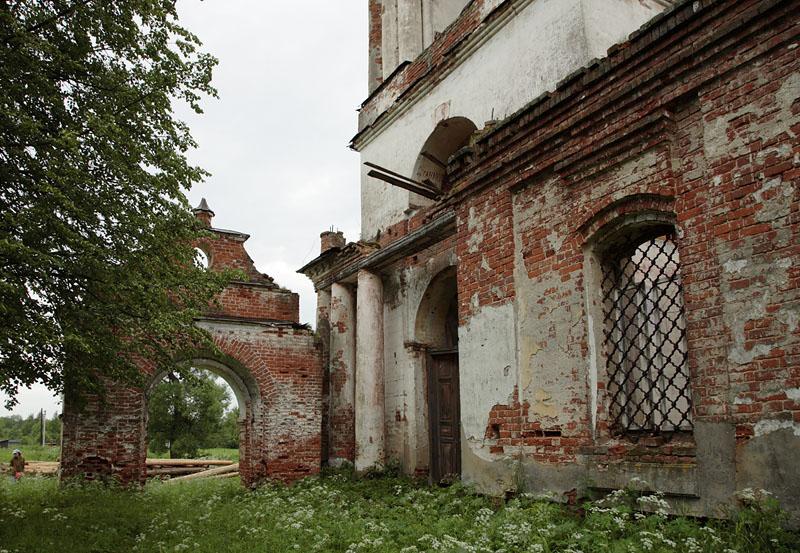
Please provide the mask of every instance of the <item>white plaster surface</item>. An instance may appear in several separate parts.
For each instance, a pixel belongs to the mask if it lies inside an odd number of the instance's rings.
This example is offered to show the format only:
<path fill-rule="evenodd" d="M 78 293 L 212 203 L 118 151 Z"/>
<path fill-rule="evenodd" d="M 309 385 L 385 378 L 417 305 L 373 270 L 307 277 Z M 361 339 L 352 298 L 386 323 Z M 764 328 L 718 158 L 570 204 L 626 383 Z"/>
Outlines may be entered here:
<path fill-rule="evenodd" d="M 373 467 L 381 467 L 385 461 L 385 428 L 384 424 L 385 408 L 383 302 L 383 287 L 380 277 L 363 269 L 358 274 L 356 309 L 357 338 L 356 347 L 355 428 L 356 448 L 355 466 L 357 470 L 363 470 Z"/>
<path fill-rule="evenodd" d="M 514 387 L 517 383 L 516 367 L 515 320 L 513 304 L 508 303 L 500 306 L 487 306 L 471 318 L 466 325 L 459 328 L 459 358 L 461 415 L 463 432 L 468 442 L 483 441 L 491 408 L 497 404 L 507 404 L 511 402 Z"/>
<path fill-rule="evenodd" d="M 405 175 L 411 176 L 421 147 L 435 127 L 437 107 L 449 102 L 450 117 L 461 116 L 469 118 L 480 130 L 489 119 L 501 119 L 513 113 L 544 92 L 554 89 L 559 81 L 588 62 L 599 51 L 603 51 L 638 27 L 653 14 L 653 2 L 634 0 L 532 0 L 438 84 L 362 148 L 362 162 L 369 161 Z M 371 240 L 380 229 L 402 219 L 409 206 L 409 192 L 366 176 L 367 170 L 362 164 L 362 238 Z M 586 5 L 597 2 L 601 7 L 586 10 Z M 491 7 L 496 3 L 486 2 Z"/>
<path fill-rule="evenodd" d="M 757 438 L 780 430 L 787 429 L 792 430 L 794 435 L 800 437 L 800 424 L 786 420 L 780 420 L 769 419 L 765 420 L 761 420 L 754 425 L 754 433 Z"/>
<path fill-rule="evenodd" d="M 609 46 L 626 40 L 628 35 L 664 9 L 652 0 L 582 0 L 583 16 L 585 20 L 588 52 L 591 58 L 601 58 L 606 56 Z"/>

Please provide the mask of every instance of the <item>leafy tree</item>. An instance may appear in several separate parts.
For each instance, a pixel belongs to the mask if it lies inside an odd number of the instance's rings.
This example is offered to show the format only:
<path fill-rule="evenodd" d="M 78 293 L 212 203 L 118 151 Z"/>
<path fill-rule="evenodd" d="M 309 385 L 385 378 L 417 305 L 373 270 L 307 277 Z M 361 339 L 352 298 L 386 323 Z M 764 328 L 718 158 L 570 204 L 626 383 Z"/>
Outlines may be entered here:
<path fill-rule="evenodd" d="M 239 423 L 240 412 L 238 406 L 226 412 L 223 419 L 219 437 L 216 441 L 219 447 L 234 449 L 238 449 L 240 440 Z"/>
<path fill-rule="evenodd" d="M 0 439 L 13 439 L 20 440 L 25 445 L 36 445 L 41 443 L 41 423 L 38 415 L 30 415 L 25 418 L 18 415 L 0 417 Z M 61 420 L 56 412 L 46 422 L 46 443 L 60 443 L 61 433 Z"/>
<path fill-rule="evenodd" d="M 200 113 L 199 99 L 217 94 L 210 83 L 215 58 L 199 51 L 200 41 L 178 23 L 174 0 L 0 0 L 0 321 L 0 389 L 10 397 L 7 406 L 15 404 L 16 389 L 39 381 L 55 391 L 100 392 L 107 379 L 140 383 L 137 359 L 165 368 L 182 349 L 202 343 L 208 347 L 208 338 L 192 321 L 231 276 L 198 269 L 192 244 L 203 232 L 190 211 L 184 192 L 207 174 L 188 163 L 185 153 L 195 145 L 186 125 L 174 117 L 174 104 L 181 101 Z"/>
<path fill-rule="evenodd" d="M 224 424 L 224 415 L 230 401 L 227 387 L 217 382 L 209 373 L 193 369 L 183 374 L 172 373 L 154 388 L 149 400 L 148 411 L 148 434 L 151 450 L 158 453 L 168 452 L 172 458 L 196 457 L 199 448 L 218 447 Z"/>

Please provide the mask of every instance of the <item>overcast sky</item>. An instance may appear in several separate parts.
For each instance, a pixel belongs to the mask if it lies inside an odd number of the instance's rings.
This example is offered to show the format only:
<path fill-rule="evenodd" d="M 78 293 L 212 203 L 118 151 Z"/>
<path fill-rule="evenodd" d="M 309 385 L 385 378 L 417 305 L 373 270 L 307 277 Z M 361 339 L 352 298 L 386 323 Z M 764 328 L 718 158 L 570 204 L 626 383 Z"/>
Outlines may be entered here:
<path fill-rule="evenodd" d="M 345 147 L 356 130 L 357 107 L 367 96 L 367 6 L 364 0 L 308 0 L 301 2 L 270 0 L 179 0 L 181 21 L 203 41 L 205 49 L 220 59 L 213 78 L 220 97 L 206 101 L 203 116 L 184 112 L 180 114 L 190 125 L 200 146 L 189 158 L 212 173 L 206 182 L 187 193 L 193 206 L 204 196 L 215 213 L 214 226 L 251 234 L 246 246 L 258 269 L 272 276 L 278 283 L 300 294 L 301 321 L 314 323 L 316 298 L 309 280 L 295 271 L 319 253 L 319 232 L 331 226 L 343 231 L 349 240 L 356 239 L 359 228 L 359 164 L 357 154 Z M 43 408 L 50 413 L 61 409 L 45 388 L 23 391 L 14 413 L 26 416 Z M 10 415 L 0 404 L 0 415 Z"/>

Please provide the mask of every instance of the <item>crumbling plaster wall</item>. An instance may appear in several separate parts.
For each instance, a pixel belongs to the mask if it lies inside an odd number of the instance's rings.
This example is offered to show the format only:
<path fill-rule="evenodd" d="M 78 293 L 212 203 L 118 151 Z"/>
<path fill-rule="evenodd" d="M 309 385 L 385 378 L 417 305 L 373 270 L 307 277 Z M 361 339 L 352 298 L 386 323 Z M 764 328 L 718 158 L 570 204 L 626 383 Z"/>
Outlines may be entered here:
<path fill-rule="evenodd" d="M 429 469 L 429 425 L 427 399 L 426 360 L 426 338 L 417 334 L 416 323 L 424 297 L 434 279 L 444 271 L 455 266 L 457 260 L 453 241 L 448 239 L 399 263 L 385 271 L 384 283 L 385 301 L 384 315 L 387 452 L 388 459 L 400 461 L 403 470 L 408 474 L 426 474 Z"/>
<path fill-rule="evenodd" d="M 786 504 L 796 504 L 800 491 L 795 452 L 800 451 L 800 272 L 800 70 L 796 42 L 775 52 L 769 59 L 759 60 L 729 76 L 726 82 L 701 90 L 695 119 L 686 126 L 685 141 L 692 146 L 685 162 L 688 168 L 707 171 L 707 193 L 701 197 L 707 215 L 692 219 L 713 229 L 713 248 L 708 252 L 717 272 L 716 294 L 708 294 L 721 308 L 712 328 L 722 340 L 718 351 L 703 350 L 697 362 L 715 363 L 717 371 L 708 371 L 708 389 L 702 407 L 710 420 L 717 420 L 726 414 L 735 432 L 735 487 L 760 487 L 771 491 Z M 697 181 L 686 179 L 687 193 Z M 800 521 L 800 512 L 793 510 L 796 523 Z"/>
<path fill-rule="evenodd" d="M 624 0 L 607 0 L 603 1 L 603 20 L 595 15 L 596 9 L 584 11 L 584 0 L 527 0 L 520 2 L 519 12 L 445 77 L 360 150 L 362 162 L 371 162 L 411 177 L 421 147 L 438 122 L 449 117 L 461 116 L 470 119 L 479 129 L 488 121 L 509 115 L 543 92 L 553 89 L 560 80 L 586 63 L 600 51 L 623 39 L 653 13 L 653 3 Z M 362 165 L 361 184 L 362 239 L 373 239 L 379 231 L 404 218 L 411 202 L 410 193 L 367 176 L 368 168 Z"/>
<path fill-rule="evenodd" d="M 514 282 L 519 360 L 519 392 L 494 407 L 488 417 L 487 440 L 494 461 L 488 464 L 464 449 L 465 478 L 490 488 L 512 480 L 511 470 L 520 470 L 528 488 L 561 496 L 575 486 L 623 487 L 634 475 L 648 482 L 650 488 L 677 495 L 687 512 L 720 514 L 738 488 L 761 487 L 776 495 L 797 520 L 800 489 L 794 457 L 800 448 L 799 400 L 800 332 L 798 325 L 800 246 L 800 72 L 795 43 L 780 45 L 769 56 L 743 66 L 671 105 L 659 138 L 635 139 L 636 130 L 628 130 L 630 151 L 612 155 L 598 150 L 590 161 L 567 166 L 562 174 L 547 173 L 511 191 L 514 228 Z M 634 445 L 610 436 L 603 394 L 604 364 L 591 361 L 604 353 L 599 342 L 591 352 L 586 265 L 590 243 L 607 225 L 626 217 L 675 221 L 684 285 L 695 432 L 692 440 Z M 490 288 L 506 283 L 507 273 L 493 270 L 497 246 L 484 240 L 480 224 L 463 225 L 459 219 L 459 241 L 467 244 L 459 258 L 460 287 L 469 287 L 471 277 Z M 461 210 L 488 222 L 485 227 L 504 229 L 504 220 L 488 211 L 478 198 Z M 467 325 L 500 296 L 478 295 L 474 305 L 463 306 Z M 499 186 L 480 193 L 498 211 L 503 196 Z"/>

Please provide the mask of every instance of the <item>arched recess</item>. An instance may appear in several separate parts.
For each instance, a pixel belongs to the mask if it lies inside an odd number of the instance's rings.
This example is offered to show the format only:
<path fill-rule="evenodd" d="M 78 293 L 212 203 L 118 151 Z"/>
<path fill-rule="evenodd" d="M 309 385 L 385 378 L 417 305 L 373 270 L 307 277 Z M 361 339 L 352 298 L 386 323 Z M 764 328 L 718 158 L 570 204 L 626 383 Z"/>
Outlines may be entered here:
<path fill-rule="evenodd" d="M 263 452 L 259 451 L 257 436 L 263 433 L 263 429 L 259 429 L 259 422 L 264 418 L 263 413 L 264 402 L 262 392 L 250 369 L 231 356 L 220 353 L 209 352 L 197 352 L 192 356 L 176 361 L 176 367 L 204 369 L 220 377 L 229 385 L 235 396 L 239 409 L 239 452 L 240 478 L 246 486 L 257 477 L 258 469 L 255 465 L 255 459 L 263 458 Z M 147 429 L 147 419 L 149 399 L 152 392 L 170 371 L 162 370 L 152 375 L 145 388 L 143 414 L 145 418 L 143 428 Z M 145 442 L 145 452 L 149 441 L 148 436 Z"/>
<path fill-rule="evenodd" d="M 460 404 L 458 358 L 458 312 L 456 268 L 452 266 L 443 270 L 432 279 L 422 298 L 415 317 L 415 340 L 425 351 L 423 386 L 417 392 L 417 404 L 423 406 L 424 423 L 420 425 L 420 431 L 428 433 L 429 473 L 432 481 L 438 482 L 453 475 L 460 475 L 461 467 L 460 434 Z"/>
<path fill-rule="evenodd" d="M 685 313 L 675 213 L 650 205 L 643 209 L 626 211 L 619 206 L 587 228 L 584 250 L 585 262 L 585 299 L 589 325 L 591 412 L 593 434 L 598 435 L 600 427 L 616 435 L 636 438 L 643 434 L 669 433 L 691 431 L 691 388 L 687 357 Z"/>
<path fill-rule="evenodd" d="M 451 156 L 469 143 L 470 136 L 478 129 L 470 119 L 463 117 L 453 117 L 439 122 L 424 143 L 417 158 L 413 172 L 413 179 L 428 184 L 445 193 L 449 190 L 450 186 L 447 180 L 446 170 L 448 161 Z M 431 201 L 414 194 L 411 202 L 418 206 Z"/>

